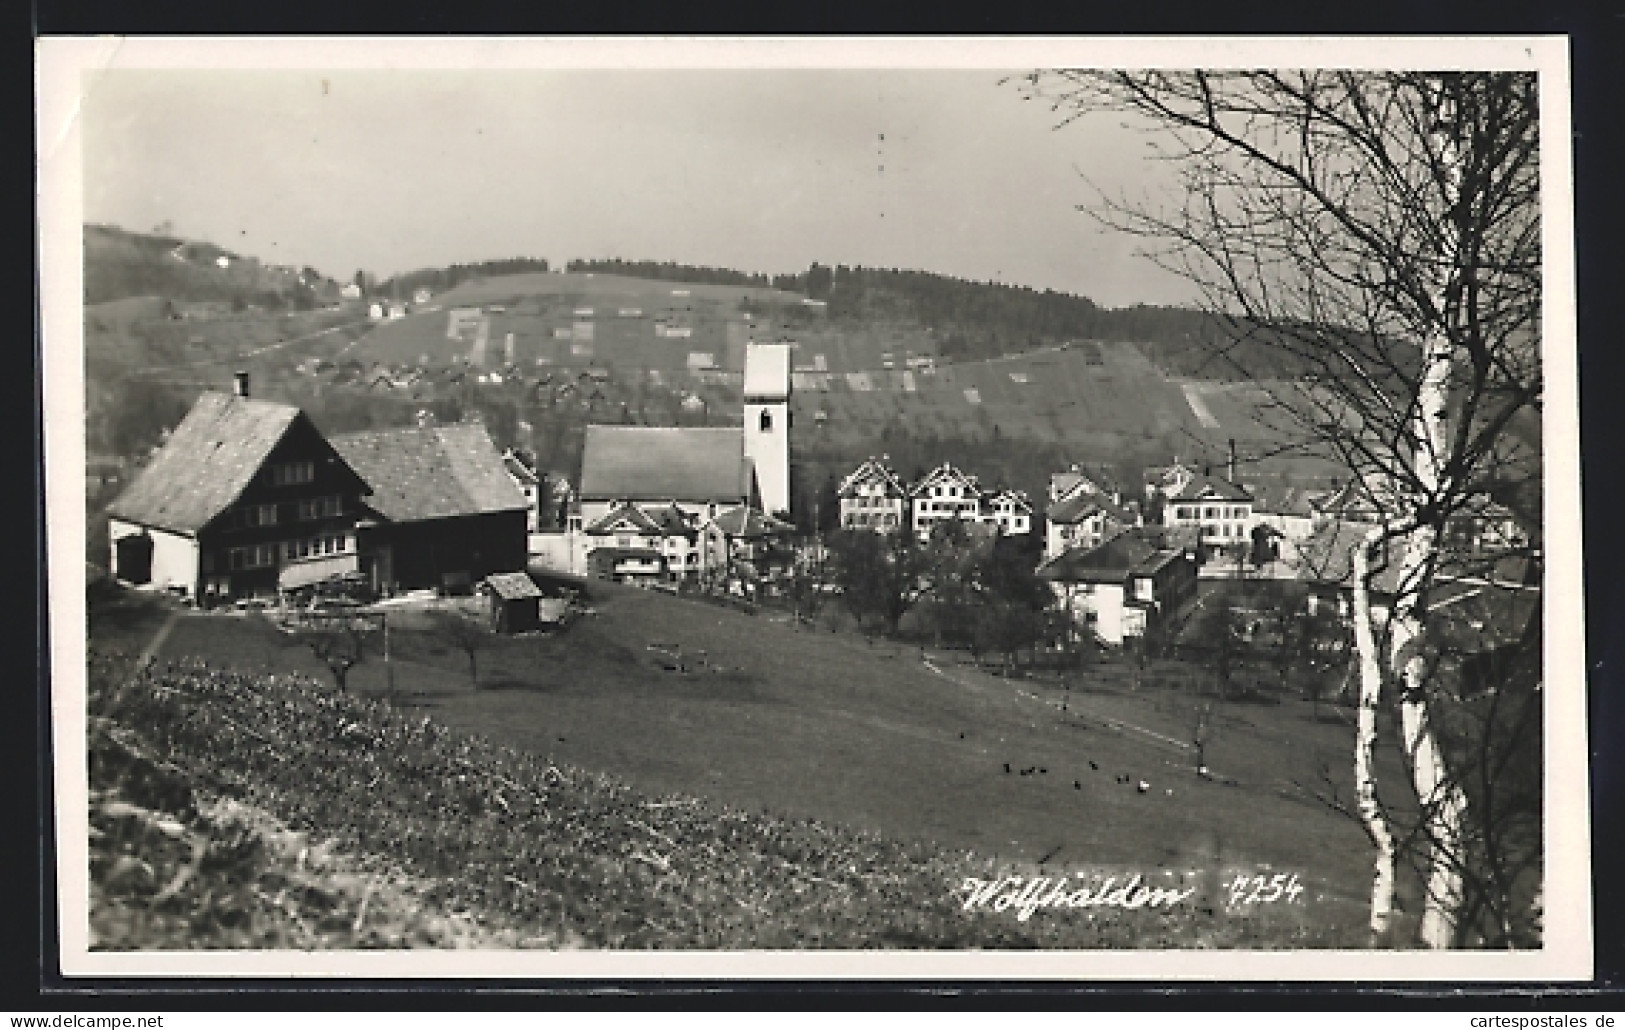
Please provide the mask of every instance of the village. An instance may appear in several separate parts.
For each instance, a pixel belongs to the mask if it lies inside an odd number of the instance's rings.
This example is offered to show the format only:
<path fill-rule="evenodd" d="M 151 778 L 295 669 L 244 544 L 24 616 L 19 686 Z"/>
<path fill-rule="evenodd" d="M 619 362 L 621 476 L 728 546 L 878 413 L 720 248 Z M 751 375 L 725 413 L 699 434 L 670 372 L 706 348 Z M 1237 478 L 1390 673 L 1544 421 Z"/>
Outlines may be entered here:
<path fill-rule="evenodd" d="M 166 594 L 198 608 L 301 608 L 343 597 L 351 602 L 479 596 L 489 605 L 478 618 L 490 630 L 512 634 L 561 624 L 578 585 L 598 581 L 797 610 L 832 595 L 864 622 L 853 583 L 866 559 L 898 566 L 895 607 L 940 608 L 948 595 L 984 592 L 983 573 L 953 565 L 997 544 L 1042 588 L 1022 595 L 1033 616 L 1000 634 L 1011 652 L 1010 632 L 1033 651 L 1131 647 L 1174 636 L 1189 621 L 1203 581 L 1298 584 L 1301 612 L 1275 610 L 1228 630 L 1252 640 L 1266 622 L 1279 638 L 1290 620 L 1327 610 L 1349 619 L 1351 574 L 1345 542 L 1390 517 L 1380 492 L 1353 481 L 1321 490 L 1277 491 L 1262 500 L 1237 476 L 1234 441 L 1223 474 L 1178 463 L 1148 468 L 1143 483 L 1126 486 L 1076 464 L 1052 473 L 1041 508 L 1023 490 L 984 488 L 976 478 L 945 462 L 909 484 L 881 456 L 861 462 L 837 484 L 838 530 L 828 533 L 799 530 L 791 508 L 792 343 L 748 343 L 743 356 L 741 425 L 735 428 L 588 424 L 579 471 L 549 471 L 512 446 L 499 451 L 478 418 L 443 426 L 423 411 L 414 427 L 323 435 L 298 408 L 252 397 L 248 372 L 238 372 L 231 393 L 207 392 L 108 511 L 109 571 L 121 583 Z M 1477 564 L 1528 544 L 1511 512 L 1487 499 L 1451 523 L 1450 549 Z M 888 541 L 863 560 L 840 542 L 856 534 Z M 1471 591 L 1493 586 L 1492 578 L 1462 576 Z"/>

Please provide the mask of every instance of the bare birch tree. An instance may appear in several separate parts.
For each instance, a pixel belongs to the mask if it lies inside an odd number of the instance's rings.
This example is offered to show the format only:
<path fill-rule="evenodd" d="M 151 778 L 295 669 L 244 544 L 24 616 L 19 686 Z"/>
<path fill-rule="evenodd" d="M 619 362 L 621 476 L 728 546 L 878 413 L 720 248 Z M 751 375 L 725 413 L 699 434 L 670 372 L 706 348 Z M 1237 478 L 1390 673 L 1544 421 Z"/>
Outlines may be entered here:
<path fill-rule="evenodd" d="M 1448 528 L 1491 496 L 1522 524 L 1527 561 L 1540 555 L 1540 238 L 1538 101 L 1532 73 L 1310 71 L 1233 72 L 1036 72 L 1023 80 L 1027 95 L 1051 102 L 1063 125 L 1102 111 L 1128 116 L 1177 175 L 1178 189 L 1160 200 L 1099 195 L 1086 209 L 1108 226 L 1144 237 L 1154 260 L 1196 284 L 1217 326 L 1215 360 L 1226 375 L 1248 380 L 1268 398 L 1260 415 L 1295 446 L 1335 461 L 1371 496 L 1383 498 L 1377 532 L 1355 534 L 1356 584 L 1356 645 L 1361 703 L 1355 763 L 1358 810 L 1376 849 L 1371 928 L 1384 933 L 1393 908 L 1395 850 L 1413 843 L 1426 889 L 1419 939 L 1435 948 L 1468 943 L 1462 916 L 1492 885 L 1480 868 L 1489 816 L 1470 810 L 1461 757 L 1445 753 L 1438 728 L 1450 693 L 1439 676 L 1432 599 L 1445 574 L 1455 582 L 1476 573 L 1440 546 Z M 1395 833 L 1392 810 L 1379 799 L 1371 757 L 1384 685 L 1396 695 L 1403 748 L 1419 813 L 1413 833 Z M 1372 577 L 1379 566 L 1395 574 L 1382 620 L 1373 617 Z M 1512 920 L 1504 897 L 1493 906 L 1504 930 Z M 1464 744 L 1482 765 L 1482 740 Z"/>

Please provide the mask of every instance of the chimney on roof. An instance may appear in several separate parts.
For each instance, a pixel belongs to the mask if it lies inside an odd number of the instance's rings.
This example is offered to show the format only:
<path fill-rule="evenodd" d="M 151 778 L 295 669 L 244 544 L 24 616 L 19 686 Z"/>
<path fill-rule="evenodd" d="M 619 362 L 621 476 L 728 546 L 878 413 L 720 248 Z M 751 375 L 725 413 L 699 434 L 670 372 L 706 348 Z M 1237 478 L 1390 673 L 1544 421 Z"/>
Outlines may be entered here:
<path fill-rule="evenodd" d="M 1227 464 L 1228 480 L 1234 484 L 1236 477 L 1236 444 L 1234 438 L 1228 439 L 1228 457 Z"/>
<path fill-rule="evenodd" d="M 246 371 L 238 371 L 234 373 L 234 394 L 239 397 L 246 398 L 250 397 L 250 386 L 249 373 Z"/>

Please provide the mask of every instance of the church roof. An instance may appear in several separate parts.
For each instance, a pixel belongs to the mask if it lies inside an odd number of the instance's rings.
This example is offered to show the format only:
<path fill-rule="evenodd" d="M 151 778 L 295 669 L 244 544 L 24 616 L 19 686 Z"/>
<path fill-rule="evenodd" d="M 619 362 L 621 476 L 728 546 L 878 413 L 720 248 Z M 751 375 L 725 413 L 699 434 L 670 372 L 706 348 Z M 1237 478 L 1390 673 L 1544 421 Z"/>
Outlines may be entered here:
<path fill-rule="evenodd" d="M 685 428 L 588 425 L 583 450 L 580 496 L 585 500 L 613 500 L 742 503 L 749 500 L 754 469 L 744 453 L 743 434 L 738 428 Z"/>

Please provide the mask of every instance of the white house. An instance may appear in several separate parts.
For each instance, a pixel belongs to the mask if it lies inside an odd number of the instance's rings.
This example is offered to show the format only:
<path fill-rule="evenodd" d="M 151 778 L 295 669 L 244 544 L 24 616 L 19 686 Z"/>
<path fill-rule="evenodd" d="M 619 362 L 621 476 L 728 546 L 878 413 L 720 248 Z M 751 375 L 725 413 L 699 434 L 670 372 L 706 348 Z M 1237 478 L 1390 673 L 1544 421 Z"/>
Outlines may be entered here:
<path fill-rule="evenodd" d="M 881 462 L 870 458 L 842 480 L 837 489 L 840 505 L 840 527 L 847 529 L 869 529 L 887 533 L 907 525 L 908 491 L 899 477 Z"/>
<path fill-rule="evenodd" d="M 1167 496 L 1162 515 L 1162 525 L 1174 528 L 1193 528 L 1198 530 L 1204 552 L 1210 556 L 1224 550 L 1250 545 L 1251 533 L 1254 524 L 1253 497 L 1242 485 L 1207 475 L 1199 475 L 1187 481 L 1182 491 Z"/>
<path fill-rule="evenodd" d="M 982 507 L 983 518 L 986 522 L 996 525 L 1002 535 L 1025 535 L 1032 530 L 1032 504 L 1024 492 L 1006 488 L 984 499 Z"/>
<path fill-rule="evenodd" d="M 981 505 L 982 491 L 975 477 L 966 474 L 945 462 L 925 475 L 914 487 L 911 493 L 913 529 L 921 539 L 928 537 L 934 525 L 945 520 L 981 521 Z"/>
<path fill-rule="evenodd" d="M 1049 582 L 1062 611 L 1067 614 L 1071 625 L 1105 644 L 1120 645 L 1127 638 L 1143 635 L 1149 627 L 1171 615 L 1195 595 L 1197 584 L 1195 564 L 1184 550 L 1173 546 L 1155 530 L 1128 530 L 1093 548 L 1075 548 L 1043 563 L 1037 570 L 1038 577 Z"/>
<path fill-rule="evenodd" d="M 1044 559 L 1051 560 L 1072 549 L 1097 547 L 1107 539 L 1138 524 L 1137 517 L 1115 503 L 1106 495 L 1078 489 L 1067 493 L 1060 499 L 1052 503 L 1046 511 Z"/>

